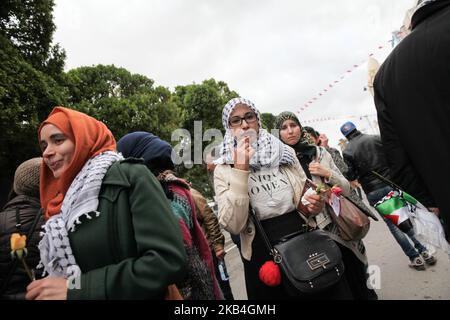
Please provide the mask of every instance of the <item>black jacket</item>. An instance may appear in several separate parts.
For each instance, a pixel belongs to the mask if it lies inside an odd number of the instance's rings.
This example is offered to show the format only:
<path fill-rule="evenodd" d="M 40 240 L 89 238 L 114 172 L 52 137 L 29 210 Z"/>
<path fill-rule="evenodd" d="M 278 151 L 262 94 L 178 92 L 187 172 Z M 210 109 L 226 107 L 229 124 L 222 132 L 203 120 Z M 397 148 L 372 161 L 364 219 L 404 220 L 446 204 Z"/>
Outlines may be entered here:
<path fill-rule="evenodd" d="M 367 135 L 356 130 L 348 136 L 349 142 L 343 152 L 343 158 L 348 167 L 348 169 L 345 175 L 348 180 L 352 181 L 357 179 L 361 185 L 365 193 L 367 194 L 377 189 L 385 187 L 386 184 L 373 175 L 370 171 L 374 171 L 389 179 L 389 171 L 385 155 L 383 151 L 381 141 L 379 136 Z"/>
<path fill-rule="evenodd" d="M 40 203 L 39 199 L 23 195 L 19 195 L 7 203 L 0 214 L 0 289 L 3 283 L 12 263 L 11 254 L 10 239 L 11 233 L 19 233 L 23 235 L 27 235 L 32 225 L 34 220 L 40 209 Z M 18 264 L 5 292 L 0 299 L 23 299 L 27 285 L 31 282 L 25 271 L 22 264 Z M 40 240 L 40 235 L 41 227 L 44 222 L 43 216 L 41 216 L 30 238 L 27 238 L 27 246 L 28 254 L 26 258 L 27 265 L 31 268 L 35 268 L 39 262 L 40 258 L 37 246 Z M 16 216 L 16 208 L 19 208 L 19 213 L 21 226 L 19 231 L 16 225 L 17 221 Z"/>
<path fill-rule="evenodd" d="M 450 227 L 450 203 L 448 199 L 448 181 L 450 181 L 450 92 L 449 88 L 450 82 L 450 0 L 439 0 L 420 9 L 415 13 L 412 20 L 413 30 L 393 51 L 380 68 L 374 80 L 375 101 L 382 141 L 385 151 L 389 155 L 388 163 L 393 181 L 415 197 L 426 206 L 438 206 L 441 210 L 441 215 L 446 221 L 448 227 Z"/>

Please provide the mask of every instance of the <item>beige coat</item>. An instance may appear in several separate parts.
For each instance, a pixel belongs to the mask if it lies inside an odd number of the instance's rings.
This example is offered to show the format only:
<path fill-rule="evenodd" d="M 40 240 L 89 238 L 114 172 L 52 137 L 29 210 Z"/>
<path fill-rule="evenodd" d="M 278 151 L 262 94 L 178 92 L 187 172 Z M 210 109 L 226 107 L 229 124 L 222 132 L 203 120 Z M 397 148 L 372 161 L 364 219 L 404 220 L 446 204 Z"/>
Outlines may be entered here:
<path fill-rule="evenodd" d="M 240 234 L 241 242 L 241 254 L 247 260 L 251 259 L 252 252 L 251 245 L 255 235 L 255 227 L 253 222 L 249 217 L 249 204 L 248 183 L 249 171 L 244 171 L 233 168 L 229 165 L 218 165 L 215 170 L 214 175 L 214 183 L 219 211 L 219 223 L 228 231 L 233 234 Z M 295 157 L 295 163 L 289 166 L 285 164 L 279 168 L 288 178 L 293 189 L 294 198 L 294 202 L 297 206 L 300 200 L 306 178 L 304 171 Z M 332 170 L 332 175 L 330 179 L 330 184 L 337 184 L 342 188 L 344 194 L 348 194 L 350 190 L 350 186 L 348 182 L 336 167 L 330 155 L 325 149 L 321 148 L 324 152 L 320 163 Z M 327 212 L 325 210 L 321 213 L 308 221 L 311 226 L 317 225 L 322 229 L 332 221 Z M 317 183 L 320 182 L 320 178 L 313 177 L 313 181 Z"/>

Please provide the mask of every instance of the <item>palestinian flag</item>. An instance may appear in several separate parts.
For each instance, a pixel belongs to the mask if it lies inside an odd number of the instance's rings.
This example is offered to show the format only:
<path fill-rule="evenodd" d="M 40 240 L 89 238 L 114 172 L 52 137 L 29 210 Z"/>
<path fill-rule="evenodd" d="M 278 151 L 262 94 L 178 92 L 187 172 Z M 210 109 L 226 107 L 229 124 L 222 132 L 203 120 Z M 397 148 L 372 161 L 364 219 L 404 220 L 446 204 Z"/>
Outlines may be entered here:
<path fill-rule="evenodd" d="M 402 191 L 395 190 L 390 192 L 374 206 L 377 211 L 384 217 L 388 219 L 394 223 L 401 230 L 406 233 L 413 228 L 410 218 L 411 214 L 411 205 L 415 205 L 419 202 L 408 194 Z"/>

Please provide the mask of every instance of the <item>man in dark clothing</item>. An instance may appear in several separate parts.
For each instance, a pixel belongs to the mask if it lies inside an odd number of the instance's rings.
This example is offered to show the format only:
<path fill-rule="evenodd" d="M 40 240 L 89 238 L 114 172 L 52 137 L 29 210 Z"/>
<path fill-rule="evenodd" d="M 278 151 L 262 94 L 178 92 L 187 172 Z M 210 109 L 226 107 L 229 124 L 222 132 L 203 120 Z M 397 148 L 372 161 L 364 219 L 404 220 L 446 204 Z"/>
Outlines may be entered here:
<path fill-rule="evenodd" d="M 448 123 L 450 118 L 450 69 L 449 65 L 450 51 L 450 0 L 420 1 L 412 17 L 411 26 L 412 31 L 393 51 L 380 68 L 374 81 L 375 99 L 382 142 L 387 156 L 392 180 L 434 212 L 438 213 L 448 234 L 450 227 L 450 203 L 448 199 L 448 188 L 447 184 L 450 179 L 450 127 Z"/>
<path fill-rule="evenodd" d="M 343 158 L 348 167 L 346 174 L 346 178 L 350 181 L 358 180 L 367 196 L 370 205 L 373 206 L 391 191 L 393 190 L 390 186 L 375 176 L 372 172 L 373 171 L 389 179 L 389 169 L 388 169 L 380 138 L 379 136 L 362 134 L 352 122 L 346 122 L 341 128 L 341 133 L 350 141 L 343 152 Z M 383 217 L 391 233 L 394 237 L 410 260 L 410 267 L 419 270 L 425 270 L 425 263 L 432 265 L 436 263 L 436 258 L 428 252 L 426 248 L 415 238 L 413 229 L 411 229 L 405 234 L 395 225 L 390 220 Z M 414 242 L 414 248 L 410 243 L 406 235 Z"/>
<path fill-rule="evenodd" d="M 350 181 L 358 180 L 367 196 L 368 195 L 375 190 L 386 187 L 386 184 L 375 176 L 372 172 L 372 170 L 385 177 L 389 177 L 389 171 L 384 154 L 382 150 L 382 146 L 380 138 L 377 136 L 363 134 L 357 130 L 355 125 L 351 122 L 347 122 L 341 127 L 341 131 L 349 141 L 349 142 L 343 152 L 343 158 L 348 168 L 345 174 L 346 178 Z"/>

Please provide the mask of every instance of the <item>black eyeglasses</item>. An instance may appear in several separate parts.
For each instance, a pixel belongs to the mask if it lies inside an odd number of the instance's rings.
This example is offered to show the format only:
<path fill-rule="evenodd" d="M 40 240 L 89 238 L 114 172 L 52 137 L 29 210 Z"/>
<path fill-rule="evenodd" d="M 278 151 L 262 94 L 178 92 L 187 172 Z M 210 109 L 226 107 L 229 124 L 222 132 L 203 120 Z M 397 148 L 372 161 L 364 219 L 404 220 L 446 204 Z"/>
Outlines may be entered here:
<path fill-rule="evenodd" d="M 245 120 L 247 124 L 249 124 L 254 123 L 257 119 L 257 117 L 255 113 L 253 112 L 249 112 L 245 114 L 244 117 L 234 116 L 229 119 L 229 122 L 232 127 L 236 127 L 241 125 L 243 120 Z"/>

